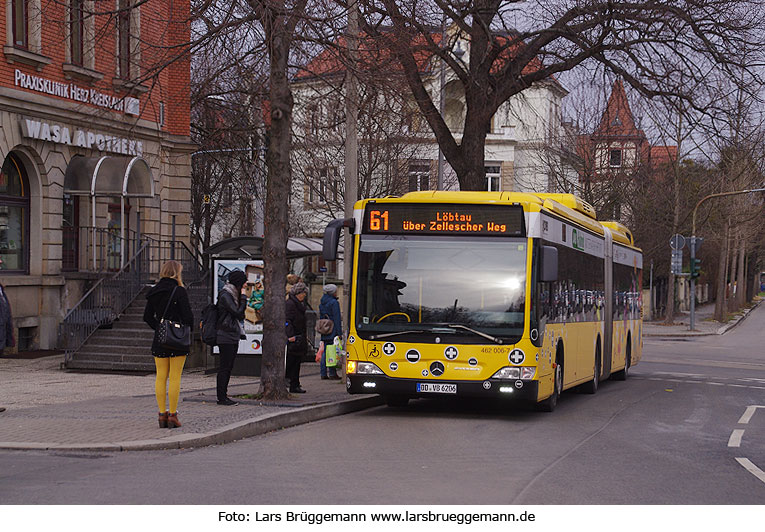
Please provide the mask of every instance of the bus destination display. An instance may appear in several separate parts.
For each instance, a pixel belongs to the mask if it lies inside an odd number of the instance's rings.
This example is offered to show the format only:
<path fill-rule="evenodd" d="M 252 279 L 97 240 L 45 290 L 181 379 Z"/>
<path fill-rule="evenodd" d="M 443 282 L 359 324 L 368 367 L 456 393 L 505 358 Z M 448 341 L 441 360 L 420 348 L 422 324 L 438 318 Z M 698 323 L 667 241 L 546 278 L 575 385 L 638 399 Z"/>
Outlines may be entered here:
<path fill-rule="evenodd" d="M 523 212 L 520 207 L 496 205 L 454 204 L 380 204 L 367 204 L 365 213 L 363 232 L 374 234 L 412 234 L 524 236 Z"/>

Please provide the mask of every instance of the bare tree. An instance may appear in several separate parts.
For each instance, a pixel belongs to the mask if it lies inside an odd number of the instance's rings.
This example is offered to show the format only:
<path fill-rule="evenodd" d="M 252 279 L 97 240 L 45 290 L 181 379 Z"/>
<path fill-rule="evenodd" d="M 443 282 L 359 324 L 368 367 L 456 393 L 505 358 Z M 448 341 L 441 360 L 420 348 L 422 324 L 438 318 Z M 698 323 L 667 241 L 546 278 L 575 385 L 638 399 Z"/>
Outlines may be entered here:
<path fill-rule="evenodd" d="M 667 96 L 684 99 L 697 108 L 705 108 L 713 103 L 708 94 L 688 94 L 685 85 L 688 78 L 701 80 L 715 73 L 729 75 L 733 67 L 759 64 L 762 54 L 762 10 L 758 1 L 710 0 L 691 2 L 624 2 L 568 0 L 531 2 L 491 0 L 434 0 L 430 1 L 362 0 L 360 4 L 363 31 L 393 53 L 400 64 L 414 99 L 434 133 L 447 160 L 456 172 L 463 190 L 483 189 L 484 171 L 484 148 L 492 117 L 502 103 L 536 83 L 584 64 L 599 63 L 620 76 L 646 97 Z M 437 103 L 438 94 L 432 90 L 432 71 L 423 67 L 423 58 L 442 59 L 463 86 L 466 106 L 462 138 L 459 143 L 441 116 Z M 444 15 L 454 29 L 445 42 L 441 42 L 438 26 Z M 464 59 L 455 53 L 458 43 L 469 50 Z"/>
<path fill-rule="evenodd" d="M 293 98 L 290 86 L 290 61 L 297 45 L 296 38 L 303 33 L 307 1 L 236 0 L 228 2 L 198 0 L 194 13 L 199 26 L 186 51 L 192 53 L 210 45 L 217 60 L 209 65 L 206 77 L 225 93 L 239 91 L 239 98 L 251 98 L 247 110 L 260 109 L 253 103 L 259 92 L 251 90 L 251 85 L 242 82 L 242 78 L 263 75 L 265 89 L 261 93 L 267 138 L 265 208 L 269 215 L 265 218 L 263 251 L 265 286 L 265 305 L 270 311 L 264 316 L 263 327 L 264 333 L 261 390 L 266 399 L 286 398 L 287 393 L 284 383 L 284 348 L 286 341 L 283 319 L 285 308 L 283 287 L 287 272 L 288 201 L 292 185 L 292 171 L 290 162 Z"/>
<path fill-rule="evenodd" d="M 752 87 L 759 89 L 761 85 L 756 77 L 752 77 L 742 68 L 736 71 L 735 83 L 725 79 L 714 80 L 709 85 L 717 96 L 716 113 L 706 115 L 702 124 L 706 143 L 700 148 L 716 169 L 711 192 L 724 193 L 761 187 L 765 181 L 765 119 L 760 109 L 761 99 L 751 97 Z M 717 262 L 715 317 L 718 321 L 725 322 L 727 309 L 733 310 L 739 306 L 735 298 L 729 308 L 728 301 L 736 283 L 743 291 L 746 259 L 742 261 L 740 255 L 756 248 L 763 207 L 762 196 L 754 197 L 734 196 L 713 199 L 707 202 L 699 209 L 697 231 L 708 236 L 720 251 Z"/>
<path fill-rule="evenodd" d="M 342 102 L 344 75 L 302 77 L 293 86 L 300 99 L 300 111 L 293 129 L 295 144 L 293 155 L 297 178 L 292 200 L 297 203 L 290 218 L 292 230 L 302 234 L 315 234 L 324 229 L 327 221 L 343 215 L 345 191 L 341 168 L 344 163 L 345 116 Z M 362 73 L 359 77 L 359 152 L 358 189 L 360 197 L 380 197 L 407 192 L 409 184 L 408 167 L 415 160 L 420 149 L 416 128 L 417 110 L 412 110 L 400 88 L 390 83 L 374 83 L 374 77 Z"/>
<path fill-rule="evenodd" d="M 269 62 L 269 84 L 270 122 L 268 126 L 269 144 L 266 156 L 267 171 L 266 192 L 266 210 L 269 214 L 266 220 L 263 250 L 265 282 L 265 305 L 269 310 L 264 319 L 264 331 L 261 385 L 263 396 L 270 399 L 286 398 L 287 392 L 284 383 L 284 347 L 287 339 L 284 325 L 285 301 L 282 286 L 287 274 L 288 202 L 292 184 L 292 171 L 290 159 L 292 114 L 294 102 L 289 80 L 289 60 L 298 24 L 304 16 L 307 0 L 288 2 L 281 0 L 247 0 L 264 26 Z"/>

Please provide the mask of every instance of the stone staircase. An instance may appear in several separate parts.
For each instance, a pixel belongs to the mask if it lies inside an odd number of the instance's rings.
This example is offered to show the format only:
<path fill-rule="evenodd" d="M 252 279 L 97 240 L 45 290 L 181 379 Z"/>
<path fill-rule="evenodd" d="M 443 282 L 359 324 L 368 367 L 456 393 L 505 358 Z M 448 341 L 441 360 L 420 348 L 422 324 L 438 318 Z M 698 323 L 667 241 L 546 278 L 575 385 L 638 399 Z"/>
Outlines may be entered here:
<path fill-rule="evenodd" d="M 66 365 L 67 369 L 139 372 L 152 372 L 156 369 L 151 351 L 151 346 L 154 333 L 142 319 L 146 301 L 145 296 L 149 288 L 144 288 L 130 305 L 113 324 L 111 329 L 97 329 L 79 350 L 75 352 L 71 361 Z"/>

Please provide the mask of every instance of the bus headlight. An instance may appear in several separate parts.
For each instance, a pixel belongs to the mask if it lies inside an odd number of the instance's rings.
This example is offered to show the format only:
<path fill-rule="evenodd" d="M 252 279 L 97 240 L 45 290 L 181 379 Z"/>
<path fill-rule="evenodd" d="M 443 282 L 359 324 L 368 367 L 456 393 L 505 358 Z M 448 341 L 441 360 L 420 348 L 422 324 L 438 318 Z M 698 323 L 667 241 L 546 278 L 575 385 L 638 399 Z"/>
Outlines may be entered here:
<path fill-rule="evenodd" d="M 373 363 L 365 362 L 348 361 L 346 367 L 346 373 L 350 374 L 353 373 L 361 375 L 375 375 L 379 374 L 380 375 L 384 374 L 382 370 Z"/>
<path fill-rule="evenodd" d="M 521 370 L 521 379 L 528 380 L 532 379 L 534 377 L 535 371 L 536 368 L 532 367 L 522 367 Z"/>
<path fill-rule="evenodd" d="M 516 367 L 504 367 L 495 373 L 491 378 L 498 379 L 516 379 L 520 378 L 520 368 Z"/>
<path fill-rule="evenodd" d="M 515 380 L 520 379 L 527 380 L 531 380 L 534 376 L 536 369 L 535 367 L 504 367 L 495 373 L 491 378 L 498 379 L 511 379 Z"/>

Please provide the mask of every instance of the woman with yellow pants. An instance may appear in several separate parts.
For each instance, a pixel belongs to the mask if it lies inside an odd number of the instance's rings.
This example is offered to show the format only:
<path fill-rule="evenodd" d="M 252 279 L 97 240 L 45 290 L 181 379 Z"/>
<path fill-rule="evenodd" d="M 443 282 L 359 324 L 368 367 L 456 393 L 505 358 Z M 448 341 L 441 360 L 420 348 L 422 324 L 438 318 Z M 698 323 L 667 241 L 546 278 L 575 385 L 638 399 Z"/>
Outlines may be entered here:
<path fill-rule="evenodd" d="M 182 279 L 182 266 L 179 262 L 172 260 L 167 262 L 160 268 L 160 281 L 150 289 L 147 295 L 147 302 L 143 319 L 154 331 L 162 318 L 192 326 L 193 322 L 193 315 Z M 155 384 L 155 391 L 159 412 L 158 421 L 161 428 L 171 428 L 180 427 L 181 423 L 178 418 L 177 407 L 179 400 L 181 375 L 188 352 L 168 349 L 158 346 L 155 339 L 152 348 L 157 372 Z"/>

